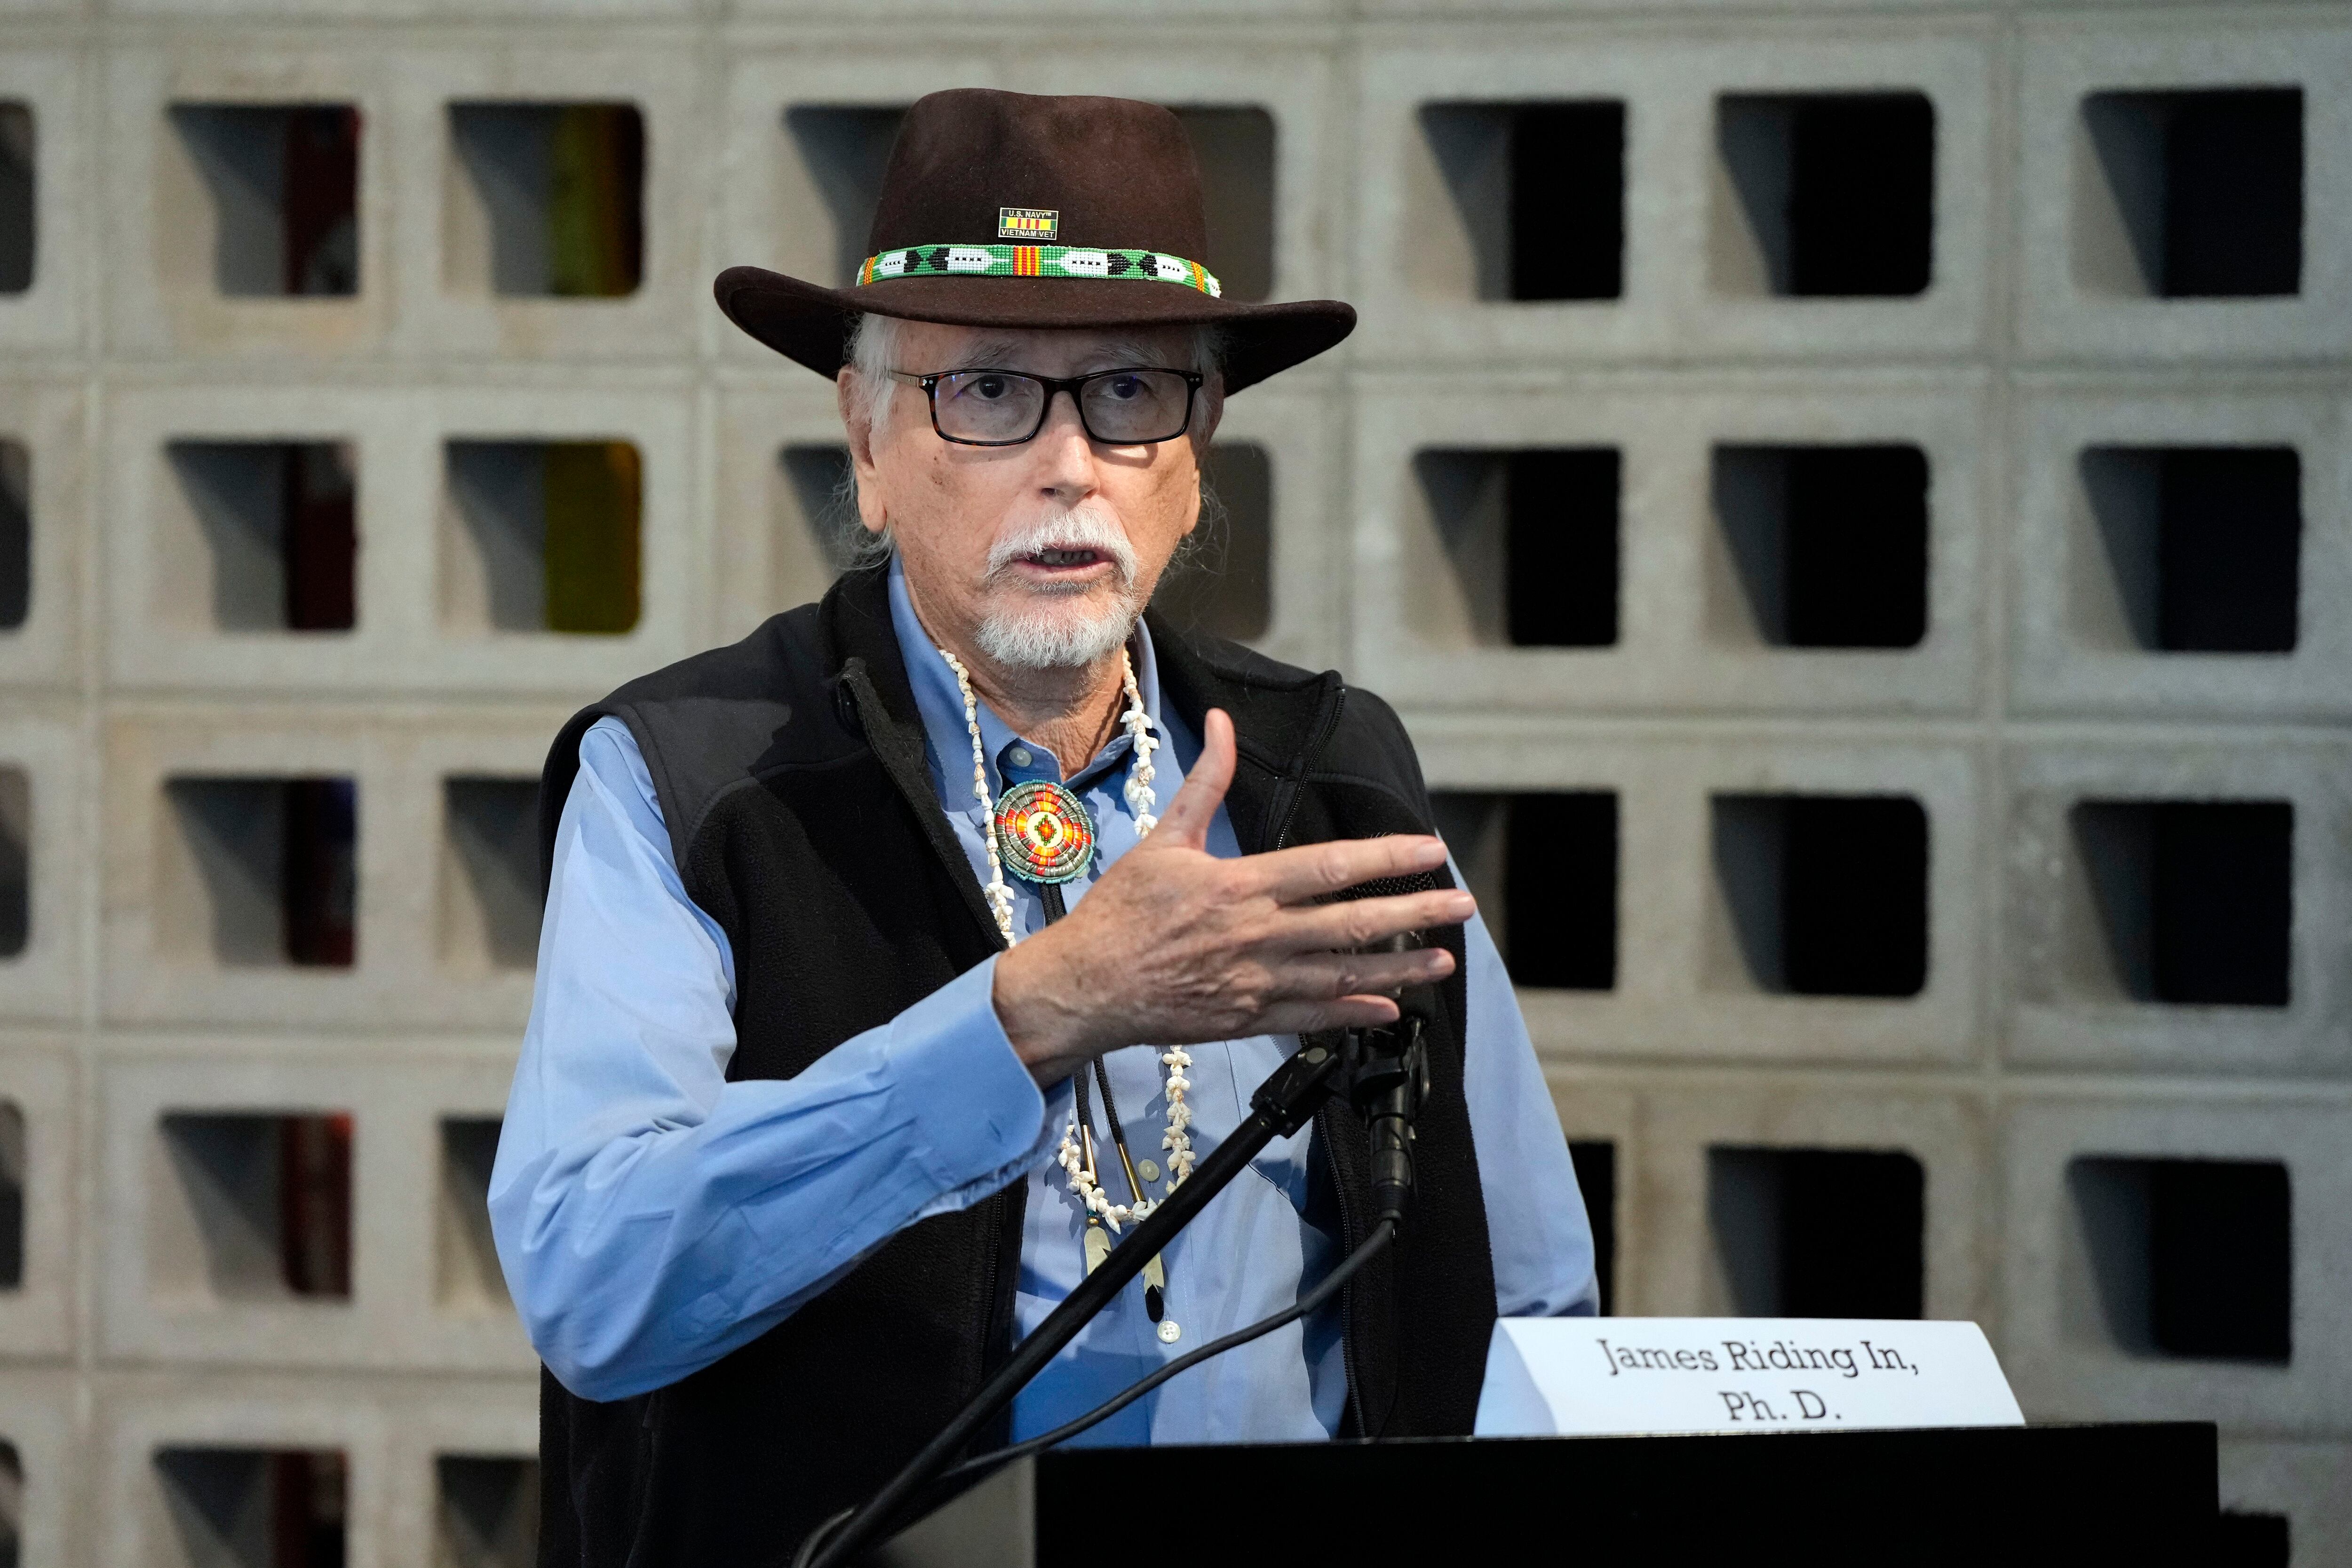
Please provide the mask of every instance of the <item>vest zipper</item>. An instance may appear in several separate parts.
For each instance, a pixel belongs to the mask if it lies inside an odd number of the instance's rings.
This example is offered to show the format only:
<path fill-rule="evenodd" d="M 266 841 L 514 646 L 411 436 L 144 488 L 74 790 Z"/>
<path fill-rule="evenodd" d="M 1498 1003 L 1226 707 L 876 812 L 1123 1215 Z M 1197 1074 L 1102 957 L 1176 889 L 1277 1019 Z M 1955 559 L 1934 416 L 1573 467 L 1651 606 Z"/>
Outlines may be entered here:
<path fill-rule="evenodd" d="M 1270 850 L 1286 848 L 1303 786 L 1304 777 L 1328 741 L 1341 716 L 1348 689 L 1342 682 L 1326 704 L 1310 743 L 1300 753 L 1288 778 L 1282 782 L 1286 792 L 1281 815 Z"/>

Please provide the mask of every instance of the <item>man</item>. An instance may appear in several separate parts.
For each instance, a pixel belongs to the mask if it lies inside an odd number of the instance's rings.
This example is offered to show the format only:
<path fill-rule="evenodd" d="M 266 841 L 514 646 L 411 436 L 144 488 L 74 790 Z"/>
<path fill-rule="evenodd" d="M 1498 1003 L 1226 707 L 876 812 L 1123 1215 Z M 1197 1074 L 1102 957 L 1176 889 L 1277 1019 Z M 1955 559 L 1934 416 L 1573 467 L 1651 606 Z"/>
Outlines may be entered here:
<path fill-rule="evenodd" d="M 838 382 L 863 521 L 883 559 L 743 641 L 635 682 L 579 716 L 554 742 L 541 794 L 550 878 L 537 991 L 489 1197 L 506 1278 L 543 1360 L 544 1562 L 716 1564 L 779 1562 L 813 1525 L 883 1482 L 1220 1136 L 1301 1033 L 1392 1021 L 1398 988 L 1434 983 L 1439 1000 L 1411 1224 L 1331 1309 L 1177 1377 L 1087 1437 L 1128 1444 L 1467 1431 L 1494 1316 L 1593 1310 L 1591 1239 L 1565 1147 L 1499 960 L 1433 836 L 1417 762 L 1395 716 L 1371 695 L 1139 618 L 1200 511 L 1199 464 L 1228 394 L 1339 341 L 1354 314 L 1339 302 L 1246 306 L 1223 300 L 1206 272 L 1198 172 L 1177 119 L 1140 103 L 956 90 L 916 104 L 893 154 L 859 284 L 836 292 L 748 267 L 720 277 L 719 302 L 745 330 Z M 1185 1351 L 1293 1303 L 1362 1238 L 1369 1198 L 1365 1126 L 1338 1104 L 1259 1157 L 1018 1399 L 1010 1435 L 1044 1433 Z M 1415 952 L 1362 951 L 1406 930 L 1431 936 Z"/>

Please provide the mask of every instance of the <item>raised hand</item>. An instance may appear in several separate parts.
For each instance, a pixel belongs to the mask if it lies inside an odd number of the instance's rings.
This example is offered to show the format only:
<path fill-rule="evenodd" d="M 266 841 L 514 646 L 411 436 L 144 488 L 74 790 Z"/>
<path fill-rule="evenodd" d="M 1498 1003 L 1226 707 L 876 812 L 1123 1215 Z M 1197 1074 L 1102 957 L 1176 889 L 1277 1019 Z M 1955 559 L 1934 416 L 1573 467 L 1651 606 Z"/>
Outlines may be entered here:
<path fill-rule="evenodd" d="M 1154 831 L 1106 872 L 1067 917 L 1023 941 L 997 960 L 992 999 L 1015 1050 L 1042 1085 L 1057 1082 L 1096 1053 L 1135 1043 L 1188 1044 L 1254 1035 L 1381 1025 L 1397 1018 L 1397 1004 L 1381 993 L 1444 977 L 1454 963 L 1442 947 L 1378 954 L 1359 951 L 1398 933 L 1465 921 L 1476 907 L 1469 894 L 1456 889 L 1317 904 L 1315 899 L 1371 880 L 1426 873 L 1444 863 L 1445 847 L 1433 836 L 1398 836 L 1326 842 L 1225 861 L 1206 853 L 1207 830 L 1233 777 L 1235 757 L 1232 721 L 1219 709 L 1204 719 L 1202 753 Z"/>

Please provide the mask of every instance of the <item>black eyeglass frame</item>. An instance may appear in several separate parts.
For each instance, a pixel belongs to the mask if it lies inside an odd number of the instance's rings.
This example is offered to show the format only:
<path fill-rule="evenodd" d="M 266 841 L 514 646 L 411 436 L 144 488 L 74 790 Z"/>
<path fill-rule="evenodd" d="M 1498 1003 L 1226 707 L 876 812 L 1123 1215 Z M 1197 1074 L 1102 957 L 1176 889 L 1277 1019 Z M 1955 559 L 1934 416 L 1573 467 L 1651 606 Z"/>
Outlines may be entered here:
<path fill-rule="evenodd" d="M 1205 373 L 1164 366 L 1140 365 L 1118 367 L 1068 378 L 1056 378 L 992 367 L 967 367 L 923 374 L 894 370 L 887 372 L 892 379 L 924 390 L 934 432 L 943 442 L 982 447 L 1005 447 L 1023 444 L 1035 438 L 1050 416 L 1055 396 L 1067 392 L 1088 439 L 1100 444 L 1120 446 L 1158 444 L 1187 434 L 1198 393 L 1205 382 Z M 940 427 L 936 401 L 937 383 L 951 376 L 990 374 L 1021 378 L 1042 385 L 1046 392 L 1035 423 L 1024 436 L 1003 441 L 982 441 L 947 435 Z M 1081 391 L 1087 383 L 1109 377 L 1142 372 L 1179 375 L 1185 381 L 1188 389 L 1183 423 L 1170 434 L 1147 440 L 1115 440 L 1097 434 L 1088 422 Z"/>

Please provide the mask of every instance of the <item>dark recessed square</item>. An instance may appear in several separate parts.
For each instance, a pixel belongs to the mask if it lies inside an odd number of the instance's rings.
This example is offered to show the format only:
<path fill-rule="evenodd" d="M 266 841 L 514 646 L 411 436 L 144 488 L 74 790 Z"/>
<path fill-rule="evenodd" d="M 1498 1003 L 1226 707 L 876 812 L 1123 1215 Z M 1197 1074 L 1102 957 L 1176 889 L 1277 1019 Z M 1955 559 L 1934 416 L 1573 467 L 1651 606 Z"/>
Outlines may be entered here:
<path fill-rule="evenodd" d="M 459 441 L 446 444 L 446 462 L 457 549 L 467 551 L 486 629 L 618 635 L 633 630 L 640 618 L 643 481 L 640 451 L 628 441 Z"/>
<path fill-rule="evenodd" d="M 2075 1159 L 2068 1171 L 2100 1319 L 2114 1344 L 2134 1354 L 2174 1358 L 2285 1364 L 2291 1360 L 2293 1280 L 2293 1206 L 2289 1171 L 2277 1162 L 2094 1156 Z"/>
<path fill-rule="evenodd" d="M 14 958 L 26 951 L 30 936 L 31 891 L 32 795 L 28 773 L 20 768 L 0 766 L 0 958 Z"/>
<path fill-rule="evenodd" d="M 537 103 L 488 102 L 450 104 L 449 126 L 457 162 L 471 183 L 488 222 L 490 254 L 488 270 L 492 293 L 508 297 L 618 298 L 635 293 L 643 278 L 646 131 L 640 109 L 625 102 Z"/>
<path fill-rule="evenodd" d="M 1552 301 L 1615 299 L 1623 292 L 1625 104 L 1614 100 L 1429 104 L 1420 111 L 1423 131 L 1470 244 L 1474 298 L 1491 300 Z"/>
<path fill-rule="evenodd" d="M 360 114 L 353 106 L 336 104 L 279 105 L 178 104 L 170 117 L 210 192 L 215 236 L 215 277 L 220 293 L 233 297 L 348 297 L 356 294 L 360 277 L 359 199 Z"/>
<path fill-rule="evenodd" d="M 509 1311 L 509 1299 L 498 1257 L 488 1206 L 488 1193 L 503 1123 L 496 1117 L 445 1116 L 440 1121 L 441 1160 L 436 1238 L 436 1301 L 445 1311 L 469 1313 Z"/>
<path fill-rule="evenodd" d="M 454 775 L 443 780 L 446 854 L 444 861 L 443 955 L 470 970 L 527 970 L 535 964 L 541 917 L 538 831 L 538 779 Z"/>
<path fill-rule="evenodd" d="M 183 1187 L 187 1212 L 194 1217 L 208 1288 L 222 1300 L 349 1300 L 352 1291 L 353 1117 L 347 1111 L 318 1113 L 171 1113 L 161 1118 L 165 1154 Z"/>
<path fill-rule="evenodd" d="M 1735 1314 L 1763 1317 L 1913 1319 L 1922 1316 L 1924 1301 L 1925 1175 L 1918 1159 L 1906 1153 L 1719 1146 L 1708 1149 L 1708 1218 Z"/>
<path fill-rule="evenodd" d="M 853 284 L 865 259 L 887 162 L 906 112 L 903 106 L 803 104 L 784 110 L 784 133 L 800 160 L 833 227 L 831 285 L 845 287 Z"/>
<path fill-rule="evenodd" d="M 1244 643 L 1264 636 L 1271 622 L 1273 474 L 1270 455 L 1264 446 L 1250 443 L 1217 443 L 1209 449 L 1202 467 L 1202 515 L 1192 539 L 1166 573 L 1153 598 L 1158 615 L 1174 628 Z"/>
<path fill-rule="evenodd" d="M 2119 988 L 2128 998 L 2183 1005 L 2287 1006 L 2291 1000 L 2294 807 L 2287 801 L 2090 800 L 2074 806 L 2072 820 Z"/>
<path fill-rule="evenodd" d="M 2304 96 L 2301 89 L 2263 88 L 2095 93 L 2083 101 L 2084 122 L 2101 190 L 2087 193 L 2077 241 L 2089 278 L 2120 291 L 2165 298 L 2252 298 L 2291 296 L 2300 292 L 2304 243 Z"/>
<path fill-rule="evenodd" d="M 1507 634 L 1514 646 L 1593 647 L 1614 645 L 1619 639 L 1621 455 L 1614 449 L 1549 449 L 1508 454 L 1506 487 Z"/>
<path fill-rule="evenodd" d="M 1618 797 L 1607 791 L 1560 791 L 1511 795 L 1447 792 L 1433 797 L 1440 833 L 1445 839 L 1516 984 L 1528 988 L 1609 991 L 1615 984 L 1617 936 Z"/>
<path fill-rule="evenodd" d="M 2293 1556 L 2289 1517 L 2280 1514 L 2225 1511 L 2220 1515 L 2211 1561 L 2219 1568 L 2290 1568 Z"/>
<path fill-rule="evenodd" d="M 1574 1141 L 1569 1145 L 1572 1164 L 1587 1213 L 1592 1239 L 1601 1315 L 1614 1315 L 1614 1278 L 1617 1247 L 1616 1202 L 1616 1145 L 1606 1141 Z"/>
<path fill-rule="evenodd" d="M 21 1290 L 25 1278 L 25 1213 L 28 1169 L 26 1121 L 20 1107 L 13 1102 L 0 1101 L 0 1291 Z"/>
<path fill-rule="evenodd" d="M 1714 453 L 1713 491 L 1717 515 L 1755 626 L 1767 644 L 1794 648 L 1903 649 L 1916 647 L 1927 632 L 1929 578 L 1929 470 L 1925 452 L 1909 444 L 1843 446 L 1718 446 Z"/>
<path fill-rule="evenodd" d="M 1276 129 L 1272 114 L 1256 106 L 1172 105 L 1192 145 L 1202 178 L 1207 232 L 1207 255 L 1195 258 L 1217 277 L 1224 298 L 1246 301 L 1265 300 L 1274 291 Z"/>
<path fill-rule="evenodd" d="M 1916 800 L 1891 796 L 1717 795 L 1714 800 L 1714 851 L 1719 886 L 1748 977 L 1762 991 L 1804 995 L 1890 998 L 1914 997 L 1924 988 L 1927 969 L 1929 838 L 1927 814 Z"/>
<path fill-rule="evenodd" d="M 158 1449 L 153 1458 L 184 1561 L 214 1568 L 341 1568 L 345 1563 L 349 1477 L 347 1458 L 341 1451 L 184 1447 Z"/>
<path fill-rule="evenodd" d="M 2299 454 L 2292 447 L 2101 447 L 2086 448 L 2080 460 L 2085 492 L 2134 640 L 2149 651 L 2257 653 L 2292 653 L 2298 642 L 2300 549 L 2303 528 Z"/>
<path fill-rule="evenodd" d="M 168 459 L 205 538 L 213 570 L 212 620 L 223 631 L 342 632 L 356 624 L 356 471 L 352 446 L 335 442 L 183 441 L 170 443 Z"/>
<path fill-rule="evenodd" d="M 255 779 L 180 778 L 167 781 L 166 794 L 190 852 L 205 904 L 198 918 L 209 930 L 211 956 L 230 966 L 289 964 L 308 967 L 349 967 L 356 957 L 357 805 L 355 781 L 340 778 Z"/>
<path fill-rule="evenodd" d="M 540 1467 L 536 1460 L 516 1456 L 436 1455 L 438 1563 L 445 1568 L 531 1568 L 538 1562 Z"/>
<path fill-rule="evenodd" d="M 37 263 L 37 180 L 35 118 L 29 106 L 20 101 L 0 102 L 0 294 L 20 294 L 31 288 Z"/>
<path fill-rule="evenodd" d="M 1538 448 L 1518 450 L 1431 450 L 1416 455 L 1414 465 L 1441 549 L 1466 601 L 1474 635 L 1486 643 L 1526 647 L 1607 647 L 1620 641 L 1622 455 L 1614 448 Z"/>
<path fill-rule="evenodd" d="M 1509 942 L 1506 959 L 1517 984 L 1529 987 L 1607 991 L 1615 987 L 1618 845 L 1617 796 L 1609 792 L 1585 791 L 1507 796 L 1504 889 Z"/>
<path fill-rule="evenodd" d="M 17 1568 L 23 1542 L 23 1498 L 26 1476 L 18 1451 L 13 1444 L 0 1438 L 0 1568 Z"/>
<path fill-rule="evenodd" d="M 1919 92 L 1867 94 L 1727 96 L 1718 100 L 1718 146 L 1738 210 L 1725 220 L 1745 224 L 1745 235 L 1725 236 L 1725 250 L 1743 259 L 1736 267 L 1721 255 L 1721 281 L 1738 291 L 1791 297 L 1907 297 L 1921 294 L 1932 281 L 1935 119 L 1933 104 Z"/>
<path fill-rule="evenodd" d="M 32 587 L 32 516 L 30 459 L 27 448 L 20 440 L 0 439 L 0 633 L 21 629 L 28 617 Z"/>

